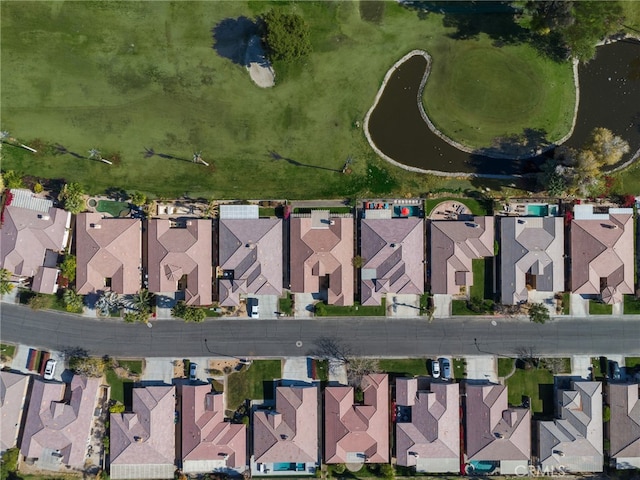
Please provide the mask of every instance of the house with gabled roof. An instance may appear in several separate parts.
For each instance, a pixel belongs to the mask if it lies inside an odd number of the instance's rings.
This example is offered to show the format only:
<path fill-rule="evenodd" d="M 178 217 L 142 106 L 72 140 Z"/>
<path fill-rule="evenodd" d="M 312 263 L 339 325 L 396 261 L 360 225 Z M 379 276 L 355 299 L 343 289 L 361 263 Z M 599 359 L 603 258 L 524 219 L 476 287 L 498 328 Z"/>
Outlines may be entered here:
<path fill-rule="evenodd" d="M 587 381 L 572 381 L 570 390 L 558 389 L 556 410 L 559 417 L 551 421 L 538 421 L 538 460 L 541 468 L 545 471 L 584 472 L 603 472 L 603 427 L 602 386 L 601 382 Z"/>
<path fill-rule="evenodd" d="M 607 213 L 594 213 L 594 205 L 575 205 L 574 210 L 574 218 L 571 223 L 571 291 L 576 294 L 584 294 L 599 295 L 603 302 L 610 304 L 622 302 L 622 294 L 634 294 L 634 257 L 633 208 L 610 208 Z"/>
<path fill-rule="evenodd" d="M 531 455 L 531 415 L 529 409 L 512 407 L 508 406 L 508 391 L 506 386 L 493 384 L 466 384 L 465 440 L 467 461 L 472 466 L 467 468 L 467 473 L 471 472 L 476 462 L 481 462 L 485 464 L 493 463 L 495 468 L 491 473 L 499 473 L 503 475 L 512 475 L 522 471 L 527 471 Z"/>
<path fill-rule="evenodd" d="M 147 260 L 148 288 L 150 292 L 159 293 L 174 294 L 179 291 L 183 295 L 186 304 L 196 306 L 212 304 L 212 222 L 208 219 L 193 219 L 189 218 L 176 221 L 165 219 L 150 219 L 148 223 Z"/>
<path fill-rule="evenodd" d="M 361 386 L 363 398 L 363 402 L 355 402 L 354 387 L 344 386 L 332 386 L 325 388 L 324 395 L 325 428 L 324 455 L 324 460 L 326 464 L 349 463 L 389 463 L 389 393 L 388 374 L 371 374 L 363 377 Z"/>
<path fill-rule="evenodd" d="M 326 296 L 327 304 L 347 306 L 353 305 L 354 289 L 354 270 L 352 263 L 354 252 L 354 220 L 352 215 L 333 215 L 327 210 L 312 210 L 310 214 L 294 214 L 290 220 L 290 275 L 291 291 L 295 293 L 319 293 Z"/>
<path fill-rule="evenodd" d="M 457 220 L 453 221 L 445 220 L 430 221 L 430 274 L 431 293 L 440 294 L 458 295 L 463 291 L 468 295 L 469 289 L 473 284 L 472 260 L 494 256 L 494 218 L 490 216 L 477 216 L 470 220 Z"/>
<path fill-rule="evenodd" d="M 131 411 L 120 413 L 110 413 L 110 478 L 115 480 L 126 479 L 130 480 L 141 479 L 173 479 L 175 468 L 175 426 L 174 422 L 175 386 L 145 386 L 147 387 L 133 387 Z"/>
<path fill-rule="evenodd" d="M 58 272 L 57 264 L 58 256 L 68 245 L 71 219 L 71 213 L 54 207 L 52 201 L 34 195 L 31 191 L 24 189 L 10 189 L 11 203 L 4 206 L 2 225 L 0 229 L 0 268 L 4 268 L 17 277 L 32 278 L 32 290 L 41 293 L 51 294 L 56 292 Z"/>
<path fill-rule="evenodd" d="M 33 459 L 38 468 L 49 470 L 57 470 L 65 466 L 76 469 L 83 469 L 94 411 L 97 403 L 101 379 L 74 375 L 70 384 L 46 381 L 39 378 L 34 378 L 21 445 L 21 453 L 28 460 Z"/>
<path fill-rule="evenodd" d="M 500 224 L 501 288 L 501 303 L 507 305 L 513 305 L 529 301 L 529 290 L 551 293 L 564 291 L 564 220 L 560 217 L 503 217 Z"/>
<path fill-rule="evenodd" d="M 451 382 L 437 382 L 425 377 L 418 378 L 396 378 L 396 456 L 398 466 L 413 467 L 419 472 L 438 473 L 460 473 L 460 429 L 459 384 Z"/>
<path fill-rule="evenodd" d="M 319 465 L 320 459 L 318 438 L 318 387 L 306 385 L 280 386 L 276 388 L 275 408 L 267 410 L 255 410 L 253 416 L 253 453 L 251 461 L 252 475 L 268 474 L 289 475 L 314 474 Z"/>
<path fill-rule="evenodd" d="M 181 431 L 182 471 L 186 474 L 193 474 L 232 469 L 241 473 L 245 470 L 246 462 L 246 426 L 242 424 L 236 424 L 225 421 L 224 412 L 224 402 L 222 394 L 213 392 L 210 384 L 193 385 L 189 384 L 179 384 L 178 389 L 181 401 Z"/>
<path fill-rule="evenodd" d="M 420 295 L 424 293 L 424 238 L 423 219 L 416 217 L 406 218 L 374 219 L 365 218 L 361 222 L 361 255 L 364 261 L 361 271 L 361 305 L 380 305 L 385 294 L 411 294 Z"/>
<path fill-rule="evenodd" d="M 608 400 L 610 407 L 609 436 L 610 442 L 610 457 L 616 469 L 640 469 L 640 383 L 616 383 L 610 382 L 608 386 Z"/>
<path fill-rule="evenodd" d="M 142 263 L 141 258 L 142 224 L 139 219 L 129 218 L 104 218 L 98 213 L 81 213 L 76 216 L 76 243 L 77 273 L 76 277 L 77 293 L 86 294 L 102 291 L 111 291 L 121 294 L 135 294 L 141 289 L 141 275 Z"/>
<path fill-rule="evenodd" d="M 240 306 L 240 295 L 282 295 L 283 271 L 282 246 L 282 219 L 270 218 L 261 218 L 257 219 L 219 219 L 219 259 L 221 274 L 219 274 L 219 300 L 221 306 Z"/>
<path fill-rule="evenodd" d="M 25 401 L 31 377 L 13 372 L 1 370 L 0 375 L 0 455 L 7 450 L 16 446 L 20 429 L 20 425 L 26 408 Z"/>

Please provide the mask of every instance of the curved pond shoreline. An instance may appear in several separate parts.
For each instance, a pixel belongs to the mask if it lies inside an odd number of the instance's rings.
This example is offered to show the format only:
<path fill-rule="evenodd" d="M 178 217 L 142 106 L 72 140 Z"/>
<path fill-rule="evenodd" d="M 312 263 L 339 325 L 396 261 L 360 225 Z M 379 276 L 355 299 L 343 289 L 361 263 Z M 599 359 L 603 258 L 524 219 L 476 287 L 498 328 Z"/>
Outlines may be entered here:
<path fill-rule="evenodd" d="M 576 147 L 585 141 L 588 131 L 597 126 L 603 126 L 628 139 L 633 153 L 616 170 L 631 163 L 640 153 L 640 128 L 636 133 L 632 128 L 638 123 L 632 115 L 631 125 L 620 125 L 630 117 L 628 102 L 634 103 L 633 85 L 629 84 L 626 100 L 617 102 L 621 115 L 613 120 L 601 121 L 601 111 L 593 112 L 594 97 L 605 97 L 599 93 L 605 91 L 608 99 L 621 94 L 607 85 L 594 83 L 594 73 L 589 68 L 597 68 L 606 72 L 622 70 L 622 78 L 616 80 L 622 82 L 637 80 L 630 69 L 632 64 L 640 59 L 635 48 L 640 46 L 635 40 L 624 39 L 634 47 L 630 51 L 628 45 L 621 49 L 612 50 L 609 46 L 605 54 L 601 52 L 602 58 L 580 67 L 587 80 L 588 92 L 582 91 L 577 61 L 572 64 L 575 88 L 575 101 L 571 128 L 563 138 L 542 148 L 536 147 L 535 138 L 527 148 L 527 153 L 519 155 L 493 151 L 489 149 L 474 150 L 453 140 L 438 130 L 425 112 L 422 99 L 424 89 L 431 70 L 431 56 L 423 50 L 414 50 L 406 54 L 388 70 L 373 102 L 364 119 L 364 129 L 368 142 L 377 154 L 394 165 L 412 171 L 443 176 L 510 178 L 535 172 L 540 164 L 549 157 L 545 154 L 564 142 Z M 579 103 L 582 96 L 587 105 Z"/>

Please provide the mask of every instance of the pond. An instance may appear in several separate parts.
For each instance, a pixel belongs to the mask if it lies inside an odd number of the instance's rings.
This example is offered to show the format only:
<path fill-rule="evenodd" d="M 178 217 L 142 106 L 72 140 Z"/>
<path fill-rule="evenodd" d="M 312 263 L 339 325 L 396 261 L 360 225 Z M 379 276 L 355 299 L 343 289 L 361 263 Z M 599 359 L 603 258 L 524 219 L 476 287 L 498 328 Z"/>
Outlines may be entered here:
<path fill-rule="evenodd" d="M 534 171 L 548 157 L 538 156 L 530 159 L 516 160 L 491 158 L 479 152 L 466 153 L 451 145 L 432 132 L 423 118 L 422 106 L 416 100 L 427 66 L 427 59 L 421 55 L 413 55 L 398 66 L 390 76 L 375 108 L 371 111 L 367 125 L 371 140 L 380 152 L 399 164 L 424 170 L 448 173 L 470 173 L 491 176 L 523 174 Z M 629 142 L 632 151 L 622 161 L 628 160 L 640 147 L 640 42 L 633 40 L 624 40 L 597 48 L 597 57 L 586 65 L 579 67 L 580 93 L 579 109 L 575 129 L 567 144 L 573 146 L 580 146 L 585 142 L 591 130 L 596 127 L 606 127 Z"/>

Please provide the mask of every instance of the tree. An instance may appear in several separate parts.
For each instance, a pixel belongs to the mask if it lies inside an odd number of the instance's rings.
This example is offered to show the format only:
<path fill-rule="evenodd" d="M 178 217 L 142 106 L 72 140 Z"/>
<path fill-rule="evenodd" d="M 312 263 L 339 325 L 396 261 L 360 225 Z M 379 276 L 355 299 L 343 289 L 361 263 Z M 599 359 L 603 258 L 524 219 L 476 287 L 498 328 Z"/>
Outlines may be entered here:
<path fill-rule="evenodd" d="M 19 448 L 11 448 L 3 452 L 0 463 L 0 480 L 7 480 L 15 477 L 15 473 L 17 472 L 17 468 L 19 456 Z"/>
<path fill-rule="evenodd" d="M 69 369 L 73 371 L 75 374 L 90 377 L 94 377 L 98 378 L 103 376 L 105 371 L 106 363 L 104 359 L 100 357 L 76 356 L 69 358 Z"/>
<path fill-rule="evenodd" d="M 366 263 L 366 259 L 359 255 L 358 255 L 352 258 L 352 265 L 353 267 L 358 269 L 362 268 L 365 263 Z"/>
<path fill-rule="evenodd" d="M 384 478 L 390 480 L 395 478 L 395 472 L 394 467 L 390 464 L 381 464 L 379 470 L 380 475 Z"/>
<path fill-rule="evenodd" d="M 3 178 L 4 184 L 7 188 L 11 189 L 16 188 L 24 188 L 25 186 L 23 182 L 22 178 L 19 174 L 12 170 L 4 171 Z"/>
<path fill-rule="evenodd" d="M 65 184 L 60 193 L 58 198 L 64 205 L 65 209 L 73 214 L 77 214 L 81 212 L 85 209 L 84 192 L 82 186 L 78 183 L 71 183 Z"/>
<path fill-rule="evenodd" d="M 150 293 L 147 289 L 141 289 L 138 293 L 133 296 L 132 303 L 134 308 L 140 312 L 149 315 L 151 312 L 151 299 L 152 297 Z"/>
<path fill-rule="evenodd" d="M 83 308 L 83 296 L 77 293 L 71 289 L 66 289 L 63 294 L 63 300 L 65 304 L 67 311 L 72 312 L 81 312 Z"/>
<path fill-rule="evenodd" d="M 122 301 L 118 293 L 112 291 L 108 291 L 102 293 L 96 302 L 95 305 L 96 310 L 102 315 L 107 316 L 113 311 L 119 310 L 122 306 Z"/>
<path fill-rule="evenodd" d="M 179 301 L 172 309 L 172 314 L 174 317 L 183 318 L 187 322 L 192 322 L 199 323 L 205 320 L 206 316 L 206 312 L 200 308 L 186 305 L 184 301 Z"/>
<path fill-rule="evenodd" d="M 117 402 L 109 408 L 109 412 L 112 413 L 124 413 L 125 411 L 125 405 L 119 402 Z"/>
<path fill-rule="evenodd" d="M 13 291 L 14 285 L 10 280 L 12 275 L 11 272 L 3 268 L 4 269 L 0 269 L 0 295 L 8 294 Z"/>
<path fill-rule="evenodd" d="M 124 318 L 125 323 L 137 323 L 135 322 L 144 323 L 148 323 L 149 319 L 149 312 L 133 311 L 135 312 L 129 312 L 125 313 Z"/>
<path fill-rule="evenodd" d="M 588 140 L 583 149 L 592 153 L 596 162 L 600 165 L 613 165 L 619 162 L 624 154 L 629 153 L 630 149 L 629 143 L 619 136 L 614 135 L 612 131 L 606 128 L 598 127 L 592 131 Z"/>
<path fill-rule="evenodd" d="M 532 322 L 543 324 L 550 319 L 550 315 L 548 310 L 546 306 L 542 303 L 534 303 L 529 305 L 529 317 Z"/>
<path fill-rule="evenodd" d="M 346 366 L 348 383 L 353 386 L 365 389 L 362 384 L 364 376 L 373 373 L 379 372 L 380 369 L 378 359 L 370 357 L 363 357 L 360 356 L 356 357 L 349 357 Z"/>
<path fill-rule="evenodd" d="M 300 15 L 289 13 L 285 13 L 277 9 L 272 9 L 265 13 L 261 18 L 264 25 L 265 34 L 263 39 L 268 48 L 269 56 L 274 60 L 281 60 L 287 62 L 306 56 L 311 52 L 311 47 L 309 27 Z"/>
<path fill-rule="evenodd" d="M 529 369 L 533 368 L 537 368 L 539 360 L 539 354 L 533 346 L 520 346 L 515 349 L 514 352 L 518 360 L 524 363 L 525 367 Z"/>
<path fill-rule="evenodd" d="M 75 281 L 77 265 L 76 257 L 70 254 L 66 254 L 63 261 L 60 265 L 61 274 L 71 282 Z"/>
<path fill-rule="evenodd" d="M 136 191 L 131 194 L 129 199 L 132 204 L 136 206 L 141 207 L 146 203 L 147 199 L 146 195 L 141 192 L 137 191 Z"/>

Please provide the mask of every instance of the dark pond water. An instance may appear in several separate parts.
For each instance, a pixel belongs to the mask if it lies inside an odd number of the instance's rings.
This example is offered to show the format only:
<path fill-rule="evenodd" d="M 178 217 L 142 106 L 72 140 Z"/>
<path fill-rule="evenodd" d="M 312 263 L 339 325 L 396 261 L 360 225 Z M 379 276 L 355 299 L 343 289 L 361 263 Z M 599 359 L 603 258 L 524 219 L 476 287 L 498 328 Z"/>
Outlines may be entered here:
<path fill-rule="evenodd" d="M 491 158 L 478 153 L 465 153 L 450 145 L 431 132 L 421 116 L 417 102 L 417 93 L 428 62 L 421 56 L 414 56 L 407 60 L 394 72 L 369 120 L 369 131 L 374 142 L 381 151 L 399 163 L 428 170 L 496 175 L 512 175 L 535 171 L 537 167 L 546 157 L 538 157 L 527 160 L 507 160 Z M 640 148 L 640 42 L 626 40 L 598 48 L 598 57 L 585 67 L 580 67 L 580 105 L 576 128 L 568 144 L 574 146 L 583 144 L 591 130 L 596 127 L 605 127 L 629 141 L 632 153 Z"/>

